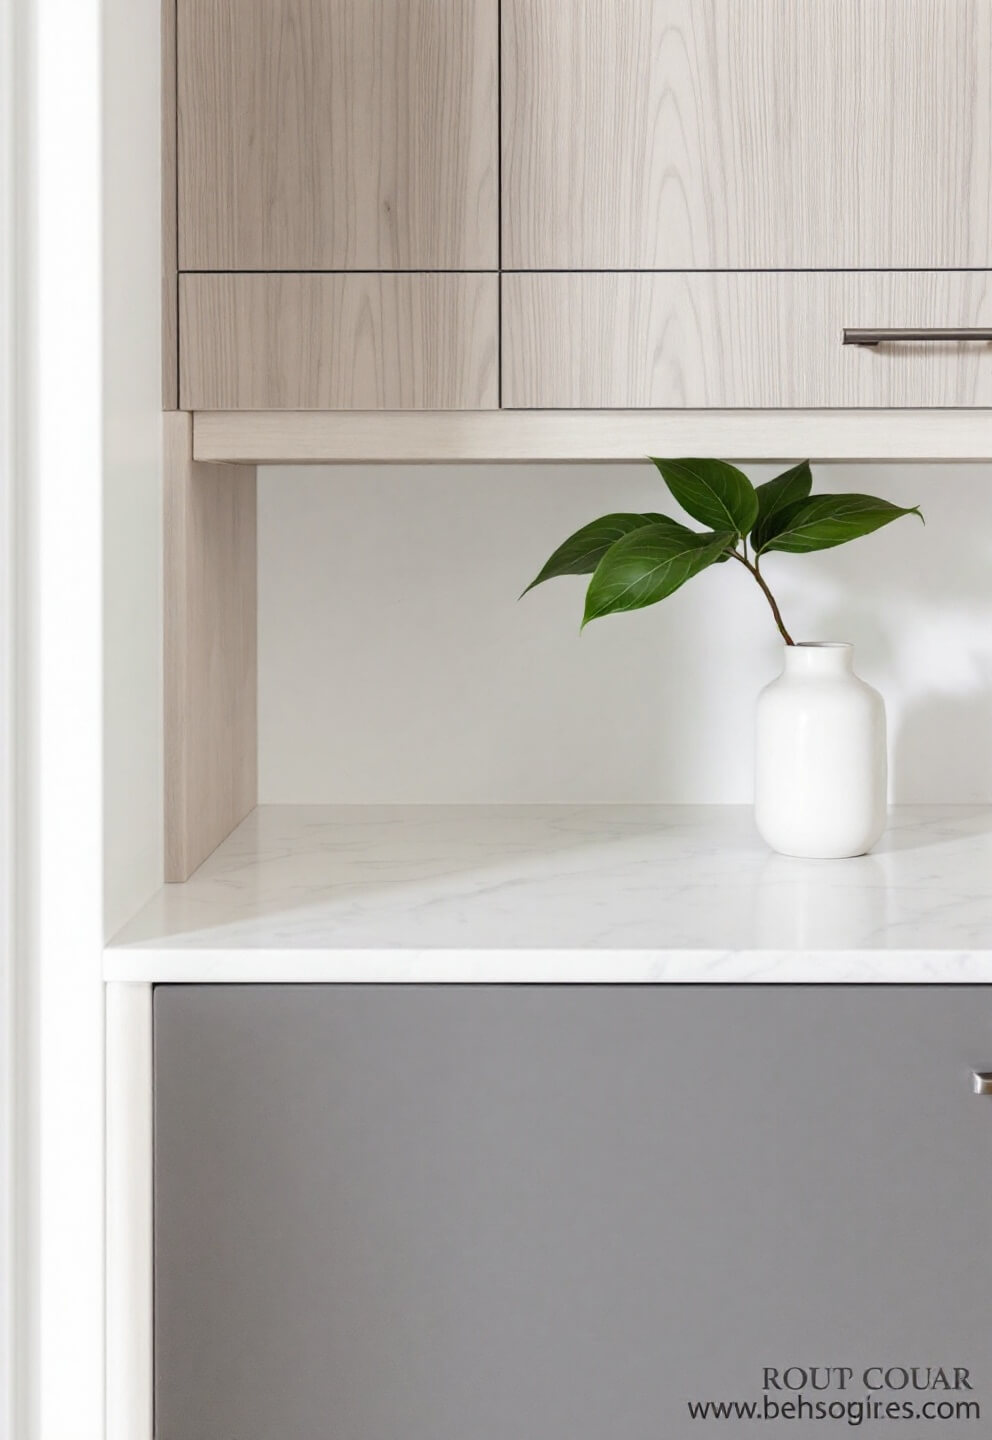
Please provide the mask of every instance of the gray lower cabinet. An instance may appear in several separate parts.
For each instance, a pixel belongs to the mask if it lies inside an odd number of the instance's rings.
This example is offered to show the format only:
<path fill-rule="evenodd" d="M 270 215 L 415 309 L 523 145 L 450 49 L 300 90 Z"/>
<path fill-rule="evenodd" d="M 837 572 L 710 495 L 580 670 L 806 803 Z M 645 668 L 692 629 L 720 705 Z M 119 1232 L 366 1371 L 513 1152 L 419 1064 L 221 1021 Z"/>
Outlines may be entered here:
<path fill-rule="evenodd" d="M 791 1436 L 849 1435 L 860 1417 L 893 1436 L 992 1435 L 992 1100 L 971 1095 L 970 1068 L 992 1068 L 992 993 L 984 988 L 764 987 L 349 987 L 342 986 L 162 986 L 155 990 L 155 1400 L 157 1440 L 665 1440 L 762 1434 L 780 1413 Z M 690 1404 L 741 1404 L 728 1418 L 692 1418 Z"/>

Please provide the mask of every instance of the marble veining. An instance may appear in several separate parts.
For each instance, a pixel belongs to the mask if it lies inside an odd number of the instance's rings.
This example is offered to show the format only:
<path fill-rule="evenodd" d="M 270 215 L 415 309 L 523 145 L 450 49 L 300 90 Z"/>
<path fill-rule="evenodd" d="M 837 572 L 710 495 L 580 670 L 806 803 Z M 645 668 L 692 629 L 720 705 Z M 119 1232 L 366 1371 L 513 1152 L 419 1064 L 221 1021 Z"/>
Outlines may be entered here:
<path fill-rule="evenodd" d="M 870 856 L 844 861 L 804 861 L 772 855 L 756 835 L 749 807 L 630 806 L 382 807 L 273 806 L 256 809 L 185 885 L 165 886 L 116 938 L 106 953 L 106 977 L 123 980 L 280 980 L 636 982 L 692 981 L 849 982 L 992 981 L 992 808 L 944 806 L 896 808 L 885 836 Z"/>

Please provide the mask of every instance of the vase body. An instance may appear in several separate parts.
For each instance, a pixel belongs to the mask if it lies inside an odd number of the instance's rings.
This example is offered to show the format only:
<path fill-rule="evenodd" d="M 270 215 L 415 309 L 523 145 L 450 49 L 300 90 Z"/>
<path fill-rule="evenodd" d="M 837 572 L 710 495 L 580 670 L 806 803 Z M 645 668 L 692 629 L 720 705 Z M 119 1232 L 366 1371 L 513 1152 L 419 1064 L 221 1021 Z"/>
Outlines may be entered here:
<path fill-rule="evenodd" d="M 886 822 L 887 770 L 885 710 L 881 695 L 854 674 L 852 645 L 805 643 L 785 647 L 784 672 L 759 694 L 756 723 L 755 819 L 760 834 L 770 847 L 781 854 L 811 858 L 841 858 L 864 854 L 881 838 Z"/>

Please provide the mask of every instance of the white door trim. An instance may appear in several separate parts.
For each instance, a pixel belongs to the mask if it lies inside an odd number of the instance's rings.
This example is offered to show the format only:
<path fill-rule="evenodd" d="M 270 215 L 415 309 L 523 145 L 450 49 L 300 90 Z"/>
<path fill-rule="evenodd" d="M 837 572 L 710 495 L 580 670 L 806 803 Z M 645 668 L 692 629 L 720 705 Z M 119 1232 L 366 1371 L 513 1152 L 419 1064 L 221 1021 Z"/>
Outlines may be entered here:
<path fill-rule="evenodd" d="M 102 86 L 102 5 L 98 0 L 0 0 L 16 32 L 17 270 L 16 438 L 18 593 L 17 634 L 17 974 L 18 1254 L 16 1440 L 104 1440 L 104 1087 L 102 951 Z"/>
<path fill-rule="evenodd" d="M 0 1274 L 9 1277 L 0 1297 L 0 1432 L 15 1436 L 15 1380 L 19 1366 L 15 1348 L 17 1303 L 23 1288 L 18 1270 L 15 1218 L 19 1212 L 15 1188 L 19 1168 L 17 1164 L 16 1080 L 15 897 L 14 850 L 16 797 L 14 764 L 16 647 L 15 568 L 16 378 L 17 370 L 16 275 L 18 183 L 16 129 L 17 40 L 13 0 L 0 0 Z"/>
<path fill-rule="evenodd" d="M 107 1107 L 106 1138 L 107 1233 L 106 1238 L 107 1292 L 106 1342 L 107 1390 L 106 1440 L 153 1440 L 152 1302 L 152 985 L 112 983 L 106 987 Z"/>

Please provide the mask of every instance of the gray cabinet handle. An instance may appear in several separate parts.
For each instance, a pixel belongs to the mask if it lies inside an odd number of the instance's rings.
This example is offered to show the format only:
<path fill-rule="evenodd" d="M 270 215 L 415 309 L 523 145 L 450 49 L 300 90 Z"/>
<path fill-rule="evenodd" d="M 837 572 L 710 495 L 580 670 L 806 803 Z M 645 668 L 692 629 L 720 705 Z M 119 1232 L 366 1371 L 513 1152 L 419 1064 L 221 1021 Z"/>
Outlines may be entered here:
<path fill-rule="evenodd" d="M 928 343 L 951 342 L 992 342 L 992 328 L 937 328 L 915 329 L 869 329 L 845 328 L 843 332 L 843 344 L 870 347 L 892 342 L 911 342 Z"/>
<path fill-rule="evenodd" d="M 992 1072 L 982 1072 L 974 1071 L 972 1075 L 973 1091 L 976 1095 L 992 1095 Z"/>

